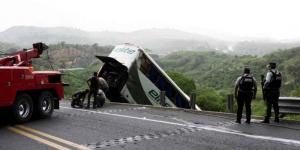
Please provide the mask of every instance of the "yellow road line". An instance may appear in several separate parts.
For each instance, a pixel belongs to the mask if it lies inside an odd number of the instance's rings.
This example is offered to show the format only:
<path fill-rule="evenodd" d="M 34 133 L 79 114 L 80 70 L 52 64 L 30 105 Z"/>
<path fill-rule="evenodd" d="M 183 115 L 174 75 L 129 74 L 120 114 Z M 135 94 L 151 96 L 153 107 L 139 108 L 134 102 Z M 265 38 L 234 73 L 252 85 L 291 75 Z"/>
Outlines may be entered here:
<path fill-rule="evenodd" d="M 64 139 L 57 137 L 54 136 L 40 131 L 27 127 L 23 125 L 17 125 L 15 126 L 26 131 L 34 133 L 38 135 L 40 135 L 53 140 L 59 142 L 73 147 L 77 149 L 84 150 L 91 150 L 91 149 L 82 145 L 77 144 L 70 141 L 68 141 Z"/>
<path fill-rule="evenodd" d="M 21 130 L 14 127 L 8 127 L 9 130 L 16 133 L 32 139 L 47 145 L 53 148 L 60 150 L 72 150 L 66 147 L 64 147 L 55 143 L 54 143 L 42 138 L 29 133 Z"/>

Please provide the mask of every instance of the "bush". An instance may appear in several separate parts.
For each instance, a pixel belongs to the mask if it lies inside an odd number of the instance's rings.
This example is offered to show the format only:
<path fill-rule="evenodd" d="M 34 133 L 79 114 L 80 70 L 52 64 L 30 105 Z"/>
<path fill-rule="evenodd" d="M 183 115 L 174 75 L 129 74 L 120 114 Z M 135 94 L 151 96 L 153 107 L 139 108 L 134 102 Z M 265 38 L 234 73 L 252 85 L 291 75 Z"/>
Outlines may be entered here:
<path fill-rule="evenodd" d="M 225 96 L 223 96 L 215 90 L 211 88 L 208 88 L 200 87 L 196 89 L 197 98 L 196 102 L 199 107 L 204 110 L 213 111 L 226 111 L 226 101 Z"/>
<path fill-rule="evenodd" d="M 178 72 L 174 71 L 168 71 L 166 72 L 173 81 L 187 94 L 190 95 L 194 90 L 195 92 L 196 88 L 195 81 L 193 79 L 186 76 Z"/>

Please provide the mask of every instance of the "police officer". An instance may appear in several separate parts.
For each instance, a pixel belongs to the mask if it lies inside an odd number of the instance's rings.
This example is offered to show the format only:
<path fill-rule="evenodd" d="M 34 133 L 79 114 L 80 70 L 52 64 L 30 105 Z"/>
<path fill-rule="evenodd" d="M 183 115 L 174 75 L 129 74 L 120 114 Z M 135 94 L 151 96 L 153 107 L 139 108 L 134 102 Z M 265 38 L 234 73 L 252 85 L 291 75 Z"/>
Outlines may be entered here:
<path fill-rule="evenodd" d="M 267 65 L 268 70 L 264 84 L 263 88 L 265 95 L 267 108 L 266 111 L 266 115 L 264 121 L 261 123 L 269 123 L 269 120 L 271 116 L 271 110 L 272 106 L 273 106 L 275 117 L 274 122 L 280 123 L 279 122 L 279 111 L 278 102 L 280 94 L 280 89 L 282 81 L 281 73 L 276 69 L 276 63 L 272 62 L 270 62 L 269 65 Z"/>
<path fill-rule="evenodd" d="M 250 68 L 246 67 L 244 68 L 244 72 L 242 76 L 238 77 L 235 83 L 235 97 L 237 101 L 238 106 L 236 123 L 241 123 L 242 114 L 244 105 L 245 105 L 246 111 L 246 123 L 249 124 L 250 124 L 251 116 L 251 101 L 256 98 L 257 86 L 255 78 L 250 74 Z"/>
<path fill-rule="evenodd" d="M 90 90 L 88 96 L 88 100 L 87 109 L 91 108 L 90 107 L 90 100 L 92 94 L 94 98 L 93 108 L 97 107 L 95 106 L 97 93 L 99 89 L 99 85 L 97 84 L 99 84 L 98 77 L 97 78 L 98 73 L 96 72 L 94 72 L 92 77 L 91 77 L 87 80 L 87 84 L 89 85 Z"/>

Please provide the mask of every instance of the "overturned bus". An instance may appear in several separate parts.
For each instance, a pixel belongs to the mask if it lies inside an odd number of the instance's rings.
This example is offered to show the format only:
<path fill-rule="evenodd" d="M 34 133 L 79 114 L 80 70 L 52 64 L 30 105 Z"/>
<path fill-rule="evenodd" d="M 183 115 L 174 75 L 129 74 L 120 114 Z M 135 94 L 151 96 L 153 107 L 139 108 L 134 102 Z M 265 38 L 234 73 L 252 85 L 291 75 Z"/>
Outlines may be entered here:
<path fill-rule="evenodd" d="M 131 44 L 123 44 L 115 47 L 109 56 L 95 56 L 105 64 L 99 69 L 98 75 L 104 78 L 108 83 L 109 87 L 109 91 L 107 95 L 108 99 L 113 102 L 129 103 L 136 104 L 156 105 L 160 105 L 160 92 L 164 90 L 166 94 L 165 101 L 167 107 L 171 107 L 190 108 L 190 99 L 172 80 L 157 64 L 142 48 Z M 200 108 L 196 105 L 196 109 L 200 110 Z"/>

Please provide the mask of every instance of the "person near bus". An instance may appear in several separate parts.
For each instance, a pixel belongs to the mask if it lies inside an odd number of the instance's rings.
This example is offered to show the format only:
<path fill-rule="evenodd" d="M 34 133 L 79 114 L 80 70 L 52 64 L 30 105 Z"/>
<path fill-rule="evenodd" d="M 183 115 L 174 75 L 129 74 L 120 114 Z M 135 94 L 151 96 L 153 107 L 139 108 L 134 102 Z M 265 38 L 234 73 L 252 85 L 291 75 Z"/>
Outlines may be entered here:
<path fill-rule="evenodd" d="M 273 106 L 275 117 L 274 122 L 280 123 L 279 122 L 279 109 L 278 102 L 280 94 L 280 90 L 282 81 L 282 77 L 280 72 L 276 69 L 276 63 L 274 62 L 270 62 L 267 66 L 268 71 L 266 77 L 263 88 L 266 100 L 266 106 L 267 106 L 265 119 L 261 122 L 264 123 L 269 123 L 269 120 L 271 116 L 271 110 L 272 106 Z"/>
<path fill-rule="evenodd" d="M 106 94 L 109 90 L 109 88 L 108 84 L 104 78 L 100 77 L 98 77 L 98 89 L 96 101 L 94 101 L 93 106 L 102 107 L 104 105 L 106 98 Z"/>
<path fill-rule="evenodd" d="M 72 98 L 71 105 L 74 109 L 76 107 L 83 108 L 83 104 L 87 93 L 88 95 L 89 91 L 88 89 L 87 89 L 83 91 L 79 91 L 72 95 Z"/>
<path fill-rule="evenodd" d="M 97 100 L 96 101 L 97 95 L 97 93 L 99 89 L 99 84 L 98 73 L 96 72 L 94 72 L 92 77 L 91 77 L 87 80 L 87 84 L 89 85 L 90 90 L 88 96 L 88 100 L 87 107 L 85 108 L 89 109 L 90 107 L 90 101 L 92 95 L 94 98 L 93 108 L 96 108 L 96 105 L 95 104 Z"/>
<path fill-rule="evenodd" d="M 250 74 L 250 68 L 246 67 L 245 66 L 243 75 L 239 76 L 236 81 L 235 84 L 235 97 L 237 101 L 238 108 L 237 112 L 237 116 L 236 123 L 241 123 L 242 114 L 244 105 L 245 105 L 246 111 L 246 122 L 244 123 L 250 124 L 251 118 L 251 101 L 256 98 L 257 86 L 255 78 Z"/>

